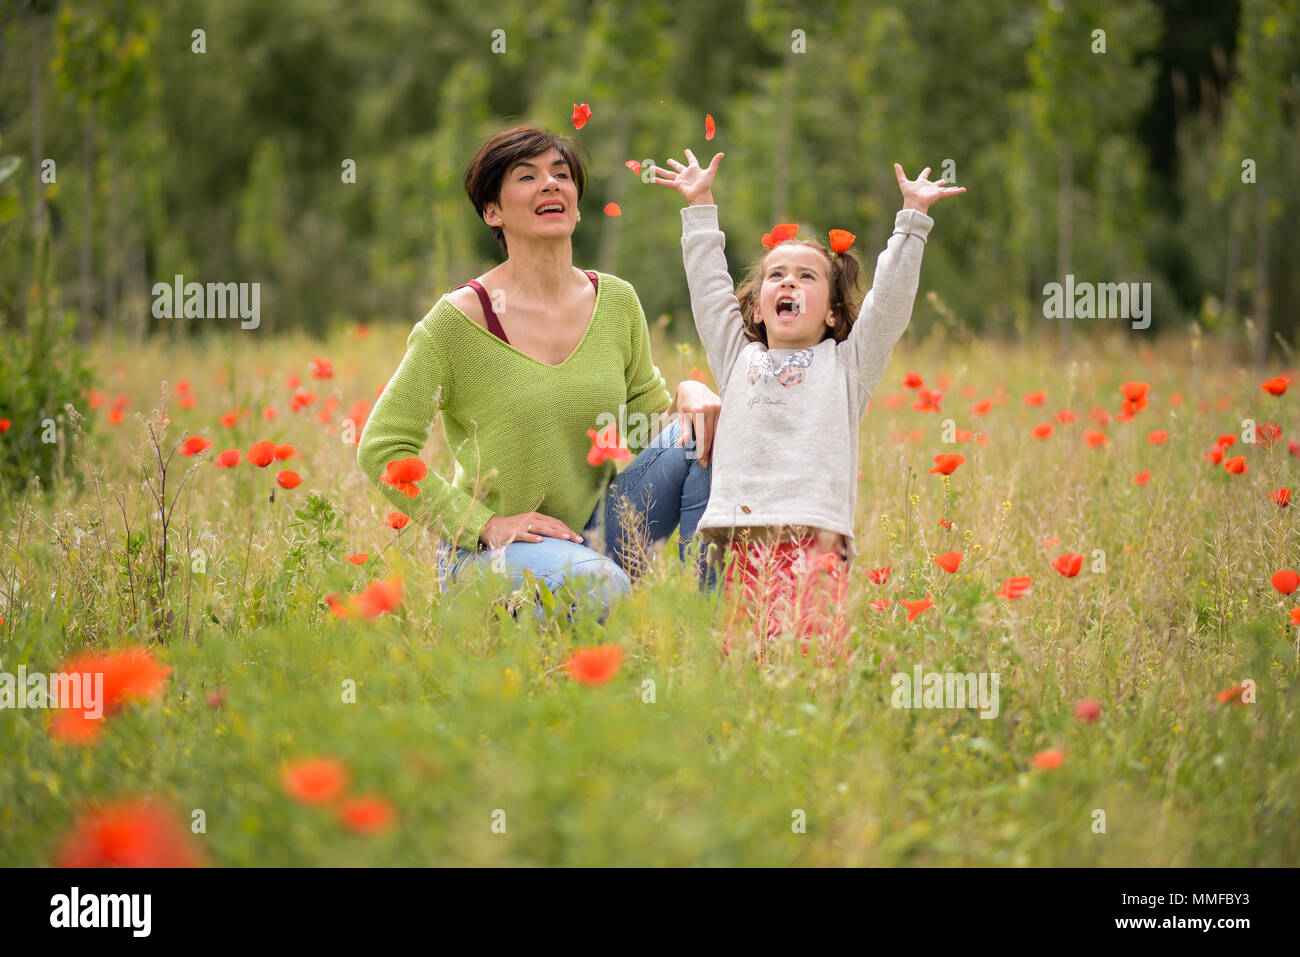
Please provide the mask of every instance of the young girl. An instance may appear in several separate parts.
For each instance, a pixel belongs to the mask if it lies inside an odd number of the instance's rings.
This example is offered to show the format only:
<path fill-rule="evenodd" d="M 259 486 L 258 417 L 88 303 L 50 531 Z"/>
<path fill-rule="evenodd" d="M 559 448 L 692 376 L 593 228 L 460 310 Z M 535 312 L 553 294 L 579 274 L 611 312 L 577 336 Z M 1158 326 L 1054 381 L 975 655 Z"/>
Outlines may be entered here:
<path fill-rule="evenodd" d="M 924 244 L 934 221 L 925 213 L 934 201 L 966 191 L 927 180 L 928 167 L 912 182 L 899 165 L 894 167 L 904 201 L 860 312 L 856 296 L 862 267 L 851 253 L 830 251 L 816 241 L 785 238 L 792 228 L 763 239 L 769 250 L 747 274 L 737 294 L 729 274 L 711 188 L 723 153 L 702 169 L 690 150 L 685 150 L 688 166 L 670 159 L 671 171 L 654 166 L 654 182 L 679 190 L 690 205 L 682 209 L 684 261 L 695 323 L 723 400 L 715 435 L 710 499 L 698 527 L 706 538 L 731 552 L 726 588 L 742 583 L 751 606 L 760 598 L 768 599 L 766 631 L 769 638 L 793 621 L 802 640 L 825 629 L 821 613 L 827 602 L 837 608 L 844 596 L 847 565 L 856 555 L 853 522 L 856 504 L 859 420 L 895 346 L 910 320 Z M 853 236 L 838 232 L 833 244 L 845 251 Z"/>

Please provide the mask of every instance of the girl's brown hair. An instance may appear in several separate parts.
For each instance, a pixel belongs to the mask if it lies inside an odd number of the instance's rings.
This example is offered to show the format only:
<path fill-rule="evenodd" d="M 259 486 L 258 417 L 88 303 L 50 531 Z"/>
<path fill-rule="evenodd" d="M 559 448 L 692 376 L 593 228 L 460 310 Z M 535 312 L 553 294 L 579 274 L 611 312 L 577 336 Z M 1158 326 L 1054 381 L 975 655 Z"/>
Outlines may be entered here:
<path fill-rule="evenodd" d="M 559 152 L 567 163 L 580 200 L 583 194 L 585 183 L 585 170 L 574 143 L 566 137 L 535 126 L 514 126 L 498 132 L 480 146 L 465 170 L 464 185 L 470 199 L 481 219 L 488 203 L 499 204 L 502 182 L 516 163 L 544 153 L 553 148 Z M 508 256 L 508 249 L 501 227 L 491 226 L 491 231 L 503 254 Z"/>
<path fill-rule="evenodd" d="M 833 337 L 837 343 L 846 339 L 860 309 L 861 264 L 851 252 L 833 253 L 815 240 L 797 240 L 791 239 L 778 244 L 749 266 L 742 278 L 737 294 L 747 339 L 768 345 L 765 325 L 754 321 L 754 313 L 763 279 L 765 263 L 770 253 L 784 245 L 803 245 L 819 250 L 828 262 L 830 290 L 829 307 L 834 323 L 822 338 Z"/>

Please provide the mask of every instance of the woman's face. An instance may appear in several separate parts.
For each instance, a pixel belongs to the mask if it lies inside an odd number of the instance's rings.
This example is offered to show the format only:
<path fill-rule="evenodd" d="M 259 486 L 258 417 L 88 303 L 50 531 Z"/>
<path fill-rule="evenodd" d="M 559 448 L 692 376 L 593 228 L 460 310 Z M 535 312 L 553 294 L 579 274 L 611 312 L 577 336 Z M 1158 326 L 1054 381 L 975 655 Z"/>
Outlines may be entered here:
<path fill-rule="evenodd" d="M 570 239 L 579 218 L 577 190 L 567 162 L 557 149 L 552 148 L 547 152 L 518 161 L 506 173 L 501 186 L 499 202 L 485 204 L 484 219 L 488 225 L 502 227 L 508 245 L 518 240 Z"/>

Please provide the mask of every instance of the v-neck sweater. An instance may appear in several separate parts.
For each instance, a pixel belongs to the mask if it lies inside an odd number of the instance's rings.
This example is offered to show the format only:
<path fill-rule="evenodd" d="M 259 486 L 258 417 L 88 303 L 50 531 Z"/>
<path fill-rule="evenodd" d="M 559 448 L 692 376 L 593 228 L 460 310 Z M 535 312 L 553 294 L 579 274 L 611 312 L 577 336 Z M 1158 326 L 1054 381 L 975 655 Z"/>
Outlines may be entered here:
<path fill-rule="evenodd" d="M 672 404 L 665 382 L 651 356 L 647 320 L 632 285 L 617 277 L 599 272 L 595 307 L 583 336 L 570 355 L 556 366 L 539 361 L 493 335 L 443 296 L 411 330 L 404 359 L 371 410 L 357 448 L 358 467 L 394 507 L 445 540 L 476 549 L 481 531 L 491 518 L 535 511 L 558 519 L 577 532 L 585 526 L 617 467 L 612 460 L 595 467 L 586 460 L 592 444 L 587 432 L 617 420 L 625 444 L 634 455 L 649 442 L 654 429 L 635 427 Z M 450 481 L 431 470 L 414 499 L 381 480 L 389 462 L 420 455 L 441 411 L 444 436 L 456 464 Z"/>

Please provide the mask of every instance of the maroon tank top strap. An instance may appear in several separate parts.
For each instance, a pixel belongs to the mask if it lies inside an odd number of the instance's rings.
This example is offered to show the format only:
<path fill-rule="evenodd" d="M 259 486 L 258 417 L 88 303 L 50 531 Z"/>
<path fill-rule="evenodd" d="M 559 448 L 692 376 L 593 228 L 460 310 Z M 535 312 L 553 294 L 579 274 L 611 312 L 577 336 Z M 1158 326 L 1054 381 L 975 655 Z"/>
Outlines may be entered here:
<path fill-rule="evenodd" d="M 477 280 L 471 279 L 458 288 L 469 286 L 474 289 L 483 307 L 488 329 L 492 334 L 508 344 L 509 341 L 500 322 L 491 305 L 490 297 L 482 285 Z"/>
<path fill-rule="evenodd" d="M 585 271 L 592 283 L 594 288 L 598 289 L 598 278 L 596 273 L 592 271 Z"/>

